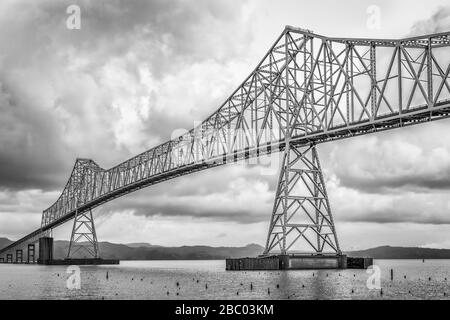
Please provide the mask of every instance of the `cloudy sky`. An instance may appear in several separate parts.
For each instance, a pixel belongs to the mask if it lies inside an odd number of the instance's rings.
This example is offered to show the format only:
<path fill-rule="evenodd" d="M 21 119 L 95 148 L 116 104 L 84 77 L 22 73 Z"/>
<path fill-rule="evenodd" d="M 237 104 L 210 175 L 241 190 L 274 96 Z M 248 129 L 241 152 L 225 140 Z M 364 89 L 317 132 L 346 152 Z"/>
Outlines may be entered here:
<path fill-rule="evenodd" d="M 302 27 L 330 36 L 376 37 L 398 38 L 410 35 L 450 30 L 450 7 L 447 0 L 411 1 L 295 1 L 239 0 L 63 1 L 0 1 L 0 235 L 15 239 L 39 227 L 42 211 L 55 201 L 66 182 L 76 157 L 92 158 L 105 169 L 170 138 L 177 129 L 189 128 L 215 110 L 251 71 L 286 25 Z M 450 138 L 450 121 L 444 121 L 320 145 L 319 150 L 341 246 L 345 250 L 389 244 L 415 246 L 450 247 Z M 244 245 L 248 243 L 264 244 L 273 201 L 276 172 L 263 174 L 258 166 L 229 165 L 184 177 L 148 188 L 108 203 L 94 212 L 99 240 L 117 242 L 146 242 L 163 245 Z M 66 7 L 75 3 L 81 7 L 81 30 L 68 30 Z M 379 29 L 369 28 L 367 9 L 372 4 L 381 8 Z M 70 223 L 54 231 L 57 238 L 69 239 Z"/>

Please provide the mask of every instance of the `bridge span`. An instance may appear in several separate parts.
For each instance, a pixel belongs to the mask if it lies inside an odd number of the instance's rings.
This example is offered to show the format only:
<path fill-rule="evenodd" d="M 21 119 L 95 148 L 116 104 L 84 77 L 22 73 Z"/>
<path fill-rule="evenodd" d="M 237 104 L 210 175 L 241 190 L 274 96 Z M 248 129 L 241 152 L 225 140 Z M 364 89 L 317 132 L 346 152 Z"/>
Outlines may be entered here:
<path fill-rule="evenodd" d="M 109 169 L 103 169 L 91 159 L 77 159 L 71 174 L 59 198 L 43 212 L 41 226 L 34 231 L 0 251 L 0 257 L 37 240 L 57 226 L 74 219 L 69 255 L 82 240 L 91 245 L 87 252 L 98 258 L 97 239 L 91 210 L 97 206 L 134 191 L 174 178 L 228 163 L 282 151 L 282 165 L 264 254 L 295 252 L 295 245 L 302 252 L 341 254 L 315 144 L 447 118 L 450 114 L 450 32 L 398 39 L 371 39 L 326 37 L 307 30 L 287 26 L 251 73 L 217 110 L 200 124 L 177 138 L 161 144 Z"/>

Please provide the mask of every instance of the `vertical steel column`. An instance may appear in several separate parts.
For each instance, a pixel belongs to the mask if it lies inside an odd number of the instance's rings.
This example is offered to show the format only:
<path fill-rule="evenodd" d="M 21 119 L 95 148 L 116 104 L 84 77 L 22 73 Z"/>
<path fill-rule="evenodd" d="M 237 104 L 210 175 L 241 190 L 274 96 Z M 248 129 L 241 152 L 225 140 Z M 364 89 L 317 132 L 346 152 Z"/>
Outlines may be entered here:
<path fill-rule="evenodd" d="M 285 61 L 286 65 L 285 72 L 285 89 L 286 116 L 285 139 L 285 151 L 286 163 L 289 164 L 290 144 L 290 134 L 291 136 L 290 127 L 290 111 L 289 78 L 289 57 L 288 34 L 288 30 L 285 34 Z M 284 183 L 284 191 L 285 197 L 283 200 L 283 215 L 282 217 L 283 225 L 282 229 L 283 233 L 283 240 L 281 252 L 282 254 L 286 254 L 286 234 L 287 210 L 288 202 L 287 204 L 288 189 L 289 173 L 289 169 L 284 171 L 285 176 Z"/>
<path fill-rule="evenodd" d="M 326 40 L 324 39 L 322 40 L 323 54 L 323 87 L 324 109 L 323 120 L 321 124 L 321 126 L 325 132 L 326 131 L 328 130 L 328 120 L 327 122 L 328 116 L 327 118 L 328 110 L 328 85 L 327 80 L 328 82 L 327 75 L 327 51 L 328 49 Z M 319 56 L 318 59 L 320 59 Z"/>
<path fill-rule="evenodd" d="M 315 183 L 313 187 L 314 192 L 313 193 L 313 198 L 315 210 L 315 220 L 317 236 L 317 244 L 318 252 L 321 252 L 321 244 L 320 231 L 321 233 L 320 226 L 320 214 L 319 205 L 320 207 L 319 198 L 319 190 L 317 184 Z M 316 163 L 318 159 L 316 152 L 313 152 L 312 153 L 312 163 Z M 313 181 L 318 181 L 318 171 L 314 169 L 313 174 Z M 315 147 L 314 150 L 315 151 Z"/>
<path fill-rule="evenodd" d="M 371 120 L 374 120 L 376 117 L 377 96 L 377 92 L 376 85 L 377 87 L 376 62 L 376 47 L 374 43 L 370 43 L 370 61 L 371 89 Z"/>
<path fill-rule="evenodd" d="M 402 113 L 403 103 L 403 95 L 402 90 L 403 92 L 402 81 L 402 57 L 401 59 L 402 53 L 401 46 L 402 46 L 401 42 L 400 42 L 397 47 L 397 53 L 398 57 L 397 58 L 398 78 L 398 93 L 399 115 L 403 114 Z"/>
<path fill-rule="evenodd" d="M 349 60 L 350 66 L 350 70 L 351 96 L 350 102 L 351 106 L 351 122 L 354 122 L 355 120 L 355 113 L 354 100 L 355 96 L 354 87 L 354 63 L 353 59 L 354 55 L 353 49 L 354 51 L 354 45 L 352 44 L 350 44 L 350 53 Z"/>
<path fill-rule="evenodd" d="M 350 79 L 349 72 L 350 72 L 349 65 L 350 58 L 348 56 L 345 62 L 345 84 L 346 104 L 346 124 L 347 126 L 350 122 L 350 93 L 351 91 L 349 83 Z M 349 42 L 346 45 L 347 55 L 351 53 L 350 48 L 351 50 Z"/>
<path fill-rule="evenodd" d="M 428 103 L 428 107 L 431 108 L 432 107 L 434 102 L 433 91 L 433 82 L 432 63 L 433 65 L 432 56 L 432 45 L 431 38 L 429 38 L 428 45 L 426 49 L 427 59 L 427 92 L 428 98 L 427 96 Z"/>

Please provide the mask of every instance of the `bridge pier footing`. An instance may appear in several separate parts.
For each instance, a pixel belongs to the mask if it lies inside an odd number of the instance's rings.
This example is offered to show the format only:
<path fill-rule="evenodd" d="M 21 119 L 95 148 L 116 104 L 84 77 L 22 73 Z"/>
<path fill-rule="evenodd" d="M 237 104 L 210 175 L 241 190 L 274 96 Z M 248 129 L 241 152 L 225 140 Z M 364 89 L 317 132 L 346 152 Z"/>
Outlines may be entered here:
<path fill-rule="evenodd" d="M 254 257 L 226 259 L 226 270 L 234 271 L 265 270 L 304 270 L 327 269 L 345 269 L 349 268 L 354 269 L 364 269 L 373 264 L 373 258 L 362 258 L 348 257 L 345 255 L 304 255 L 292 254 L 290 255 L 275 255 Z"/>
<path fill-rule="evenodd" d="M 74 259 L 70 258 L 68 259 L 55 259 L 47 261 L 46 261 L 45 265 L 116 265 L 120 264 L 120 260 L 116 259 L 112 259 L 92 258 L 76 258 Z"/>

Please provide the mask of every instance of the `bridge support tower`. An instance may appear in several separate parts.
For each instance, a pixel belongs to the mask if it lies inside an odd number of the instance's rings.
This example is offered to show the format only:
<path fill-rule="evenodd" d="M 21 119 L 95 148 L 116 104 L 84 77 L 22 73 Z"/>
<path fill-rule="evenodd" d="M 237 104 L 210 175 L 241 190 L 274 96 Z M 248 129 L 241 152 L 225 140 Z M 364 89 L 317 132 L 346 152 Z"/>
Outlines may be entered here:
<path fill-rule="evenodd" d="M 240 258 L 226 259 L 226 270 L 278 270 L 301 269 L 343 269 L 347 268 L 364 269 L 373 263 L 372 258 L 357 258 L 344 256 L 340 249 L 324 179 L 318 155 L 315 144 L 299 147 L 287 144 L 282 156 L 280 172 L 265 249 L 261 256 L 253 258 Z"/>
<path fill-rule="evenodd" d="M 68 252 L 67 259 L 69 259 L 76 257 L 98 259 L 99 255 L 98 243 L 95 228 L 93 216 L 91 210 L 81 213 L 76 213 L 75 215 L 71 238 Z"/>
<path fill-rule="evenodd" d="M 266 256 L 275 254 L 280 255 L 295 254 L 322 255 L 335 255 L 339 256 L 342 254 L 340 249 L 324 179 L 315 144 L 303 147 L 295 147 L 288 144 L 282 156 L 280 172 L 264 254 Z"/>

